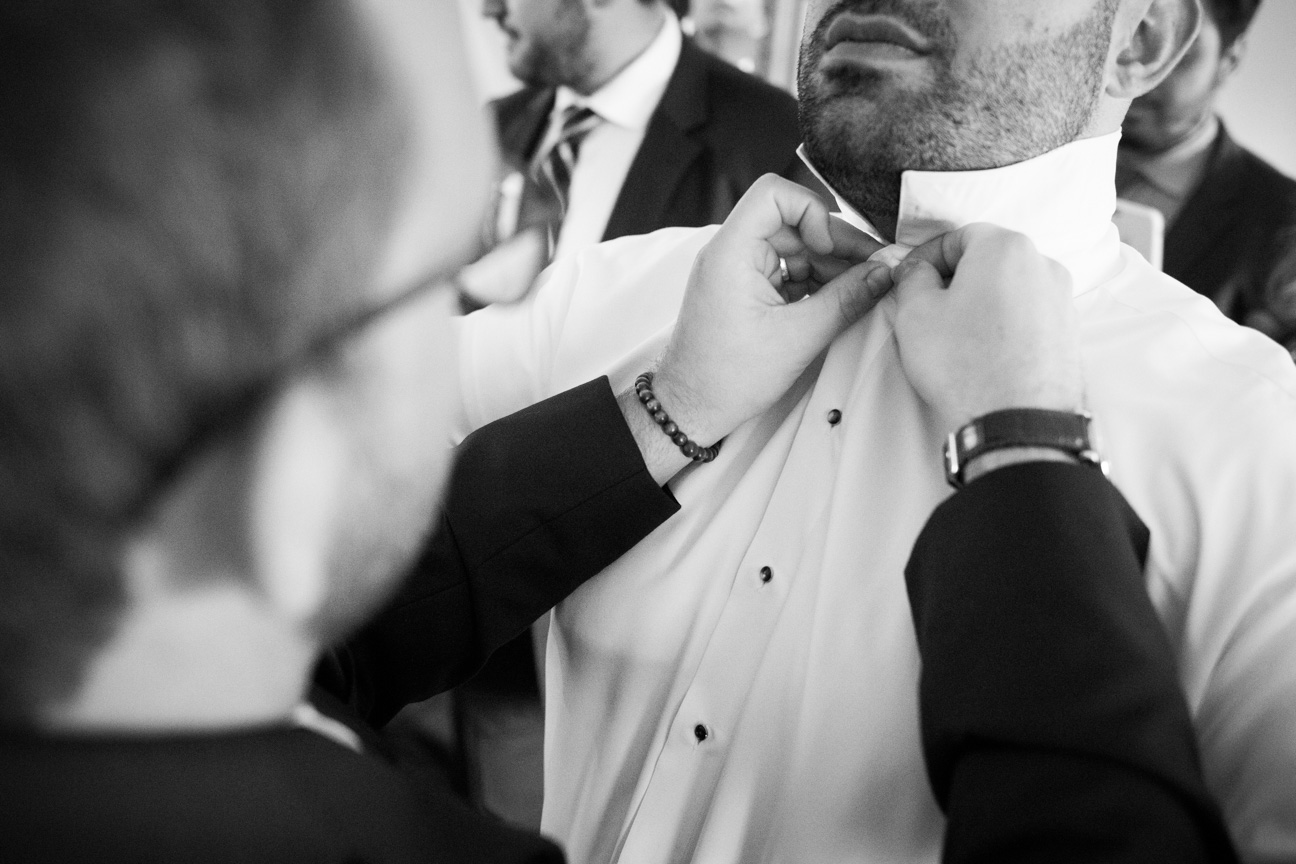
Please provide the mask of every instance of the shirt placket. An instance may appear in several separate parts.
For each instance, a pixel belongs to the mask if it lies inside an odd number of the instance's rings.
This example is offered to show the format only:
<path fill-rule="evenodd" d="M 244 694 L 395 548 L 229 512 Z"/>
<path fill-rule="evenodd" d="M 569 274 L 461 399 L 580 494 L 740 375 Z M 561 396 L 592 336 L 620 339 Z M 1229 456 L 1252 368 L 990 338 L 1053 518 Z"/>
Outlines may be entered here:
<path fill-rule="evenodd" d="M 746 712 L 753 683 L 768 652 L 778 648 L 771 641 L 793 586 L 812 590 L 819 574 L 817 550 L 807 546 L 822 542 L 823 511 L 829 499 L 815 488 L 815 477 L 827 481 L 834 476 L 847 423 L 841 409 L 863 358 L 873 358 L 877 344 L 890 338 L 890 320 L 880 315 L 875 327 L 862 327 L 854 339 L 845 339 L 837 345 L 810 393 L 788 460 L 753 539 L 736 572 L 727 601 L 695 673 L 670 724 L 642 798 L 626 830 L 617 860 L 624 863 L 686 859 L 704 822 L 714 790 L 735 743 L 735 733 Z"/>

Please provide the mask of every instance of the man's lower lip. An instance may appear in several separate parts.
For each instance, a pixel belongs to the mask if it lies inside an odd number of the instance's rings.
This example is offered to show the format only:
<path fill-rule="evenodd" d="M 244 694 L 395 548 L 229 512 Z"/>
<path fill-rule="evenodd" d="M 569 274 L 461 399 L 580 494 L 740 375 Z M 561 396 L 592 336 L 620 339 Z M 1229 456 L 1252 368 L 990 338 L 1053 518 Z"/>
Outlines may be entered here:
<path fill-rule="evenodd" d="M 847 63 L 856 63 L 872 65 L 926 60 L 928 56 L 892 42 L 874 41 L 864 42 L 844 41 L 835 45 L 823 55 L 824 64 Z"/>

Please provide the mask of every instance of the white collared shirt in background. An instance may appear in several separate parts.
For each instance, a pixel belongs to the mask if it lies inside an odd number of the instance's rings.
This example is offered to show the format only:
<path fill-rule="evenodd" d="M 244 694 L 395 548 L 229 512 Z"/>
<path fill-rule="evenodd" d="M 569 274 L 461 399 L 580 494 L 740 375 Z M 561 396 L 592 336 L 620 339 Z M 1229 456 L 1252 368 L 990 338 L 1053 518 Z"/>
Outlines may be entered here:
<path fill-rule="evenodd" d="M 569 203 L 555 252 L 555 260 L 586 248 L 601 240 L 627 174 L 644 137 L 650 119 L 662 97 L 677 64 L 682 44 L 682 35 L 676 15 L 667 8 L 664 22 L 654 39 L 635 59 L 598 90 L 586 97 L 564 86 L 558 88 L 546 133 L 536 152 L 538 159 L 545 156 L 560 133 L 565 110 L 571 105 L 588 106 L 605 120 L 583 139 L 569 188 Z"/>
<path fill-rule="evenodd" d="M 926 783 L 917 715 L 918 656 L 902 571 L 914 540 L 933 508 L 948 495 L 939 458 L 944 429 L 904 378 L 893 332 L 895 300 L 890 296 L 844 333 L 774 408 L 730 434 L 716 462 L 688 468 L 670 484 L 683 509 L 556 609 L 547 652 L 544 832 L 562 842 L 573 864 L 729 864 L 769 862 L 937 862 L 944 822 Z M 1147 584 L 1173 646 L 1201 746 L 1207 783 L 1221 803 L 1244 860 L 1296 860 L 1296 372 L 1286 353 L 1268 339 L 1230 322 L 1206 299 L 1157 271 L 1119 241 L 1112 223 L 1117 134 L 1073 143 L 1021 164 L 977 172 L 904 173 L 897 238 L 908 247 L 971 221 L 990 221 L 1024 233 L 1072 273 L 1097 444 L 1111 461 L 1114 481 L 1151 529 Z M 674 228 L 604 243 L 552 266 L 531 302 L 460 318 L 463 397 L 472 428 L 604 373 L 618 392 L 657 357 L 672 330 L 695 254 L 715 232 L 713 228 Z"/>

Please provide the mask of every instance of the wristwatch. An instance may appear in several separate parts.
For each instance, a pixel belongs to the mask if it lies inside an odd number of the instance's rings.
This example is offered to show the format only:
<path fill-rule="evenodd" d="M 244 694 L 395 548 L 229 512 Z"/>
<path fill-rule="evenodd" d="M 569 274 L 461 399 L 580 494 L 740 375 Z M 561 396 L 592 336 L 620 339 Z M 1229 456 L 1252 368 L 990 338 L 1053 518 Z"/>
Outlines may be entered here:
<path fill-rule="evenodd" d="M 1036 409 L 1016 408 L 992 412 L 974 419 L 949 435 L 943 449 L 946 480 L 954 489 L 962 488 L 965 482 L 963 475 L 965 465 L 978 456 L 996 450 L 1018 447 L 1041 447 L 1057 450 L 1075 457 L 1080 463 L 1101 469 L 1105 476 L 1108 472 L 1107 464 L 1091 444 L 1089 432 L 1092 416 L 1088 411 L 1071 412 Z"/>

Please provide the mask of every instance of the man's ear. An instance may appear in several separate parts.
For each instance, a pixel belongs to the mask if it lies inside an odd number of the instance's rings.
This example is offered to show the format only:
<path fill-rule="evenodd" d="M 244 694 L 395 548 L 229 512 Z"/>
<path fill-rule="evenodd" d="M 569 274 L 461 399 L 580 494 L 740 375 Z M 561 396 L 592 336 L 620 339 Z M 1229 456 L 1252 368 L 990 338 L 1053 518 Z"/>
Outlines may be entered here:
<path fill-rule="evenodd" d="M 1131 100 L 1152 90 L 1173 70 L 1199 33 L 1204 12 L 1200 0 L 1144 0 L 1146 7 L 1140 19 L 1127 24 L 1128 34 L 1115 57 L 1114 64 L 1109 70 L 1106 93 L 1116 99 Z"/>
<path fill-rule="evenodd" d="M 327 385 L 319 378 L 308 377 L 296 380 L 268 409 L 257 432 L 248 518 L 253 575 L 266 598 L 289 619 L 304 623 L 315 617 L 327 596 L 330 563 L 349 451 L 340 411 Z"/>
<path fill-rule="evenodd" d="M 1217 71 L 1215 85 L 1220 87 L 1236 71 L 1245 53 L 1246 47 L 1247 34 L 1244 32 L 1235 38 L 1234 42 L 1222 53 L 1220 64 Z"/>

